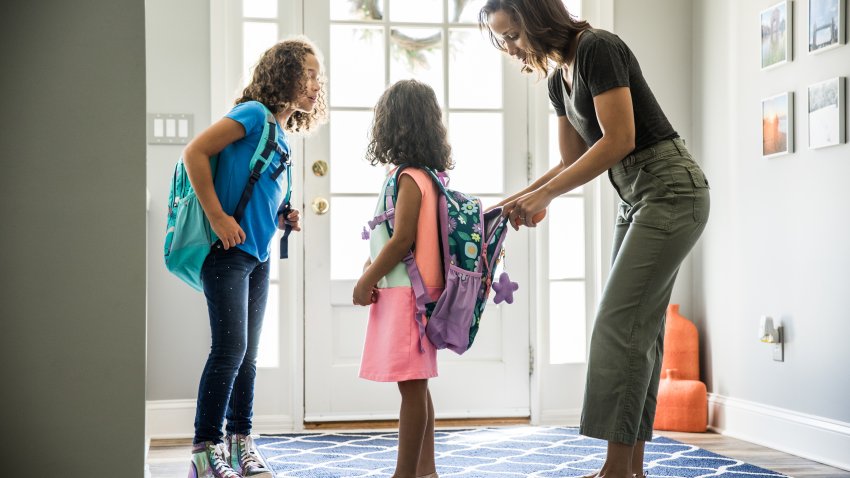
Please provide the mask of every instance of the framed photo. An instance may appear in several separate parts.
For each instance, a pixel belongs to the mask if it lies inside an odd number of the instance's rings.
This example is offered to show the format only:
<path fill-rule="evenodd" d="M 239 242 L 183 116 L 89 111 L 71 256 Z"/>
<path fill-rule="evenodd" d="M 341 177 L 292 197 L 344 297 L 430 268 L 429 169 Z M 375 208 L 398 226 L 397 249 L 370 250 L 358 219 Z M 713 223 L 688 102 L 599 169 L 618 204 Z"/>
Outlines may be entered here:
<path fill-rule="evenodd" d="M 763 157 L 770 157 L 793 153 L 793 92 L 787 92 L 762 100 L 762 129 Z"/>
<path fill-rule="evenodd" d="M 841 144 L 845 142 L 845 120 L 844 77 L 839 77 L 808 86 L 808 132 L 809 148 L 814 149 Z"/>
<path fill-rule="evenodd" d="M 761 12 L 760 16 L 761 22 L 761 66 L 763 70 L 784 64 L 792 60 L 792 0 L 785 0 Z"/>
<path fill-rule="evenodd" d="M 817 53 L 835 48 L 844 44 L 845 32 L 845 0 L 809 0 L 808 53 Z"/>

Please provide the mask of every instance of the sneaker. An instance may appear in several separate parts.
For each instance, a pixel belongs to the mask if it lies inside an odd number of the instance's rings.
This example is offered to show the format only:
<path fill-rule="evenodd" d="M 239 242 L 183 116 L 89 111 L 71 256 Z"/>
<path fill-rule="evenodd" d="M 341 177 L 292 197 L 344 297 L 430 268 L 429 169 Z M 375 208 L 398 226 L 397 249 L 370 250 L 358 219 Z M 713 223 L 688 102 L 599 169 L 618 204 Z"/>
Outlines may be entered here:
<path fill-rule="evenodd" d="M 256 478 L 273 478 L 273 473 L 256 447 L 250 435 L 228 434 L 225 439 L 230 455 L 229 463 L 231 467 L 245 477 Z"/>
<path fill-rule="evenodd" d="M 226 449 L 223 443 L 216 444 L 210 441 L 199 443 L 194 445 L 192 455 L 191 466 L 189 471 L 188 478 L 244 478 L 239 474 L 228 464 L 226 457 Z"/>

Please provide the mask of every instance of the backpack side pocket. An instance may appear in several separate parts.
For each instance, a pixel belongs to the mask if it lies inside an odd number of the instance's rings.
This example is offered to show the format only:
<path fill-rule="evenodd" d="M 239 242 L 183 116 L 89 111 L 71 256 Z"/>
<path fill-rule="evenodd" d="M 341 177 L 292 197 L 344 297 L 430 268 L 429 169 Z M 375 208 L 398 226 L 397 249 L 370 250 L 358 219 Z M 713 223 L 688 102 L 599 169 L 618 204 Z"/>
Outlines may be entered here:
<path fill-rule="evenodd" d="M 468 271 L 450 264 L 446 275 L 445 288 L 427 322 L 426 333 L 429 339 L 437 349 L 447 348 L 459 354 L 463 353 L 468 349 L 470 341 L 470 327 L 474 318 L 474 310 L 481 287 L 482 273 Z"/>

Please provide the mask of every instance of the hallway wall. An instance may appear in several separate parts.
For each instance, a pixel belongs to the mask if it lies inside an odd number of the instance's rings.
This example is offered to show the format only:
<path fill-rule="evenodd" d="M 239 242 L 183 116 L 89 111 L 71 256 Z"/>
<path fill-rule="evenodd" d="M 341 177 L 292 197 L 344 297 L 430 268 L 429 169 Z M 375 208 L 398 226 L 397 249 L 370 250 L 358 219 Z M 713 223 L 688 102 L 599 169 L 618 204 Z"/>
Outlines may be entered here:
<path fill-rule="evenodd" d="M 142 477 L 144 461 L 145 291 L 145 52 L 144 3 L 137 0 L 92 0 L 77 2 L 31 0 L 26 2 L 4 2 L 0 21 L 0 58 L 3 64 L 0 193 L 3 199 L 3 224 L 0 239 L 0 269 L 4 274 L 0 291 L 0 364 L 3 431 L 0 446 L 6 453 L 5 474 L 77 478 L 93 476 Z"/>
<path fill-rule="evenodd" d="M 850 384 L 845 367 L 850 361 L 850 348 L 844 343 L 850 334 L 848 280 L 850 265 L 850 223 L 846 219 L 845 179 L 850 175 L 850 144 L 815 150 L 808 149 L 807 85 L 838 76 L 850 77 L 850 45 L 815 55 L 807 53 L 808 15 L 806 1 L 793 2 L 793 62 L 763 72 L 760 67 L 760 12 L 776 1 L 699 0 L 694 3 L 694 129 L 697 149 L 712 187 L 712 210 L 696 269 L 695 296 L 699 300 L 693 316 L 701 332 L 703 376 L 712 395 L 712 425 L 731 435 L 850 470 Z M 795 94 L 794 121 L 795 153 L 766 160 L 761 155 L 761 99 L 789 90 Z M 758 341 L 757 331 L 761 315 L 769 315 L 783 324 L 786 341 L 784 362 L 773 362 L 771 346 Z"/>

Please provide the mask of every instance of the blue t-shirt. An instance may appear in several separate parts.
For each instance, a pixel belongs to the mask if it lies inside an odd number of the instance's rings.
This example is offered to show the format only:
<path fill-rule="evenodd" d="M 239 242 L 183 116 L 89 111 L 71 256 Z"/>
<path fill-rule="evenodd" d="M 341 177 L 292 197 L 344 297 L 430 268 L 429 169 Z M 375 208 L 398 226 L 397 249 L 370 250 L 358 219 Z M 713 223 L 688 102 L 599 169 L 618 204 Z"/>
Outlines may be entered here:
<path fill-rule="evenodd" d="M 249 164 L 261 137 L 266 119 L 266 113 L 260 102 L 250 101 L 235 106 L 226 116 L 240 123 L 245 128 L 245 137 L 225 147 L 220 153 L 214 184 L 216 192 L 224 210 L 228 215 L 233 215 L 250 176 Z M 286 192 L 287 174 L 280 174 L 276 180 L 271 179 L 272 174 L 280 165 L 281 155 L 274 152 L 272 162 L 263 173 L 255 185 L 252 195 L 246 206 L 240 225 L 246 236 L 245 242 L 237 247 L 264 262 L 268 260 L 272 240 L 277 229 L 277 213 Z M 290 149 L 283 130 L 277 126 L 277 143 L 289 155 Z"/>

